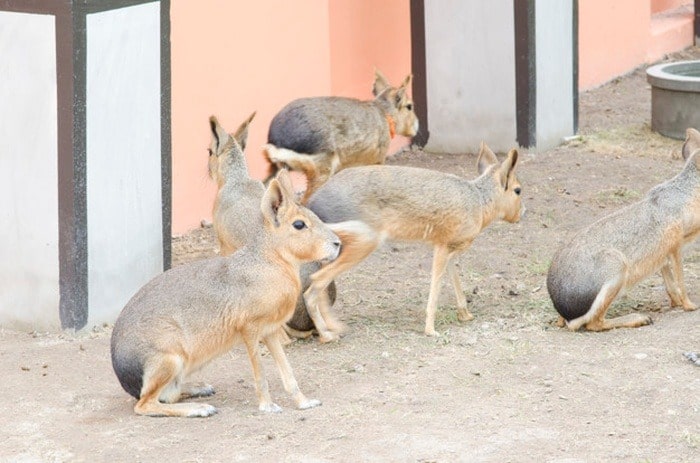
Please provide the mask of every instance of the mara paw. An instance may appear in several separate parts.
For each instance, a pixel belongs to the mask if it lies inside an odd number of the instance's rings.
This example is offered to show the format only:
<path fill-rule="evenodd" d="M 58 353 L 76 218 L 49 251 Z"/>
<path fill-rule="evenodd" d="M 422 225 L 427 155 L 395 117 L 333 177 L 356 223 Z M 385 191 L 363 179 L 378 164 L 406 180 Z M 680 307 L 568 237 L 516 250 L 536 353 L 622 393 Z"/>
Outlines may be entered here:
<path fill-rule="evenodd" d="M 319 334 L 319 342 L 322 343 L 327 343 L 339 341 L 340 337 L 338 334 L 331 331 L 325 331 L 320 333 Z"/>
<path fill-rule="evenodd" d="M 278 413 L 282 412 L 282 408 L 278 405 L 274 403 L 269 403 L 265 404 L 261 403 L 259 406 L 259 410 L 266 413 Z"/>
<path fill-rule="evenodd" d="M 433 328 L 435 327 L 426 327 L 424 333 L 427 336 L 434 337 L 438 337 L 441 335 Z"/>
<path fill-rule="evenodd" d="M 321 401 L 317 399 L 307 399 L 303 401 L 298 405 L 299 409 L 303 410 L 317 407 L 323 404 L 322 403 Z"/>
<path fill-rule="evenodd" d="M 192 406 L 188 412 L 186 416 L 189 417 L 209 417 L 219 412 L 215 407 L 208 404 L 203 403 L 201 404 L 192 404 Z"/>
<path fill-rule="evenodd" d="M 470 321 L 474 319 L 474 315 L 470 313 L 467 309 L 458 309 L 457 316 L 458 320 L 461 322 L 466 322 Z"/>

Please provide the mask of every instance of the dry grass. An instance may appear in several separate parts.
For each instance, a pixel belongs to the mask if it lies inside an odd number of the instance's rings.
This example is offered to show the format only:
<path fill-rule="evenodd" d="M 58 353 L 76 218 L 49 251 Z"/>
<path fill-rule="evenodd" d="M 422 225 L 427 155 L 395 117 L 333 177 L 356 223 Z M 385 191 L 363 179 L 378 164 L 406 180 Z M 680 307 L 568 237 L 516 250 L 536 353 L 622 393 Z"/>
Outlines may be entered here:
<path fill-rule="evenodd" d="M 581 136 L 569 142 L 569 146 L 583 146 L 596 153 L 606 154 L 623 157 L 648 157 L 680 159 L 679 141 L 668 138 L 652 131 L 648 123 L 617 127 Z"/>

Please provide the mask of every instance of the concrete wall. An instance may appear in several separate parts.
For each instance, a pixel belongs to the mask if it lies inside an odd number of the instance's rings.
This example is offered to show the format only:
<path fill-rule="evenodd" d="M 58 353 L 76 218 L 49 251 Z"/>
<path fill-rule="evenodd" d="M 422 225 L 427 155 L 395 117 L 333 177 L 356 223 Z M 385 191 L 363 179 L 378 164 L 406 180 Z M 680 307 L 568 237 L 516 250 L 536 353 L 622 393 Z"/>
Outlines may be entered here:
<path fill-rule="evenodd" d="M 0 74 L 2 78 L 0 89 L 0 204 L 0 312 L 0 323 L 21 327 L 41 327 L 58 326 L 59 276 L 58 271 L 57 150 L 57 123 L 55 22 L 53 16 L 33 14 L 0 12 Z"/>
<path fill-rule="evenodd" d="M 7 3 L 6 8 L 28 8 L 30 12 L 0 12 L 0 75 L 4 76 L 0 91 L 0 137 L 3 141 L 0 158 L 0 326 L 29 329 L 79 328 L 114 321 L 128 299 L 144 284 L 163 270 L 164 258 L 161 167 L 161 11 L 159 2 L 105 4 L 96 2 L 76 4 L 45 1 L 28 4 Z"/>
<path fill-rule="evenodd" d="M 426 1 L 425 6 L 428 118 L 430 122 L 430 138 L 425 149 L 438 152 L 462 152 L 477 147 L 482 140 L 486 140 L 495 150 L 504 150 L 512 147 L 516 139 L 515 98 L 514 25 L 512 0 L 495 0 L 488 2 L 466 2 L 458 0 Z"/>
<path fill-rule="evenodd" d="M 536 106 L 537 148 L 544 149 L 559 144 L 563 138 L 574 134 L 573 80 L 574 76 L 573 33 L 572 0 L 538 0 L 536 4 L 536 68 L 537 72 L 536 85 Z"/>
<path fill-rule="evenodd" d="M 113 322 L 125 304 L 140 287 L 163 270 L 161 204 L 160 81 L 160 4 L 156 2 L 88 15 L 86 19 L 87 47 L 86 93 L 87 139 L 87 189 L 89 326 L 105 322 Z"/>
<path fill-rule="evenodd" d="M 533 24 L 523 26 L 525 30 L 516 31 L 514 8 L 514 0 L 497 0 L 489 2 L 450 1 L 426 1 L 425 8 L 428 117 L 430 125 L 430 137 L 425 148 L 430 151 L 443 152 L 477 151 L 481 141 L 485 141 L 495 151 L 506 151 L 519 143 L 545 150 L 560 143 L 563 137 L 574 134 L 574 93 L 573 76 L 574 54 L 572 0 L 535 0 Z M 524 52 L 533 63 L 532 68 L 517 69 L 515 53 L 517 40 L 523 40 L 521 34 L 529 34 L 534 36 L 534 44 Z M 531 114 L 534 124 L 527 124 L 535 132 L 525 137 L 518 133 L 518 114 Z M 530 93 L 527 102 L 517 99 L 517 90 Z M 518 90 L 516 84 L 524 78 L 533 83 Z"/>

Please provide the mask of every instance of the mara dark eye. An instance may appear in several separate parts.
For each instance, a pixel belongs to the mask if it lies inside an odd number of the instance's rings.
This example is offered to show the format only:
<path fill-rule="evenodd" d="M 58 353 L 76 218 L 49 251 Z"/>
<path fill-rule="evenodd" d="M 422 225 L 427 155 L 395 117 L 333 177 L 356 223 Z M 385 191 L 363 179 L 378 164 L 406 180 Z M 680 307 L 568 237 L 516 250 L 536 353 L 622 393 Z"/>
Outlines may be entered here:
<path fill-rule="evenodd" d="M 521 193 L 521 189 L 520 187 L 516 187 L 514 190 L 514 191 L 516 195 L 520 195 Z"/>
<path fill-rule="evenodd" d="M 307 226 L 305 222 L 301 220 L 297 220 L 292 223 L 293 227 L 297 230 L 301 230 L 305 228 Z"/>
<path fill-rule="evenodd" d="M 411 111 L 413 109 L 413 105 L 410 103 L 406 105 L 406 109 L 409 111 Z"/>
<path fill-rule="evenodd" d="M 207 149 L 209 156 L 212 156 L 213 155 L 213 151 L 211 149 Z"/>

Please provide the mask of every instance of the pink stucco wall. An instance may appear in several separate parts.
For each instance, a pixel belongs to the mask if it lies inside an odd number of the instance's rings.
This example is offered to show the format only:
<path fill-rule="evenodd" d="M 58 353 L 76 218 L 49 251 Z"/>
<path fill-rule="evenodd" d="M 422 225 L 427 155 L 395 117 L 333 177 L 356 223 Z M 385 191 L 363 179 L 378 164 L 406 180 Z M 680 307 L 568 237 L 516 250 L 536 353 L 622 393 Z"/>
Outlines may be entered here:
<path fill-rule="evenodd" d="M 648 43 L 650 23 L 650 5 L 648 0 L 579 0 L 579 88 L 584 89 L 599 85 L 615 76 L 623 74 L 644 62 Z"/>
<path fill-rule="evenodd" d="M 398 85 L 411 71 L 411 39 L 409 2 L 405 0 L 330 0 L 331 82 L 331 90 L 334 95 L 350 96 L 363 99 L 370 99 L 375 66 L 379 69 L 393 85 Z M 393 153 L 409 142 L 407 138 L 397 136 L 390 145 L 389 154 Z"/>
<path fill-rule="evenodd" d="M 232 131 L 254 110 L 258 115 L 251 125 L 246 156 L 252 176 L 262 178 L 267 167 L 261 149 L 266 140 L 269 123 L 276 112 L 291 100 L 299 97 L 337 94 L 369 99 L 375 64 L 393 81 L 398 81 L 410 72 L 410 43 L 409 2 L 404 0 L 306 0 L 302 1 L 264 0 L 253 2 L 242 0 L 172 0 L 171 5 L 173 207 L 173 233 L 181 233 L 198 226 L 202 219 L 210 219 L 215 189 L 207 174 L 207 149 L 210 138 L 207 118 L 214 113 L 226 129 Z"/>
<path fill-rule="evenodd" d="M 579 0 L 579 89 L 585 90 L 602 84 L 615 77 L 626 73 L 645 63 L 651 63 L 662 58 L 664 54 L 680 50 L 693 44 L 693 0 Z"/>

